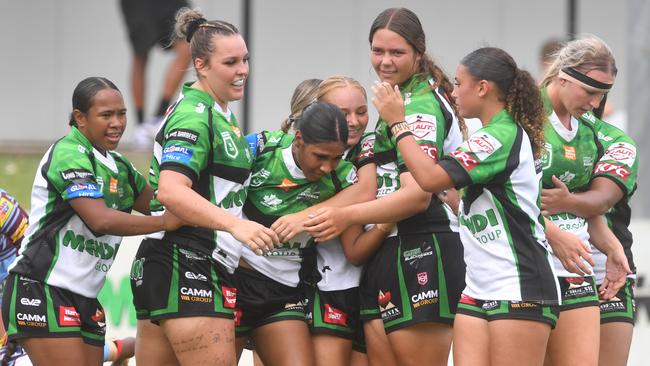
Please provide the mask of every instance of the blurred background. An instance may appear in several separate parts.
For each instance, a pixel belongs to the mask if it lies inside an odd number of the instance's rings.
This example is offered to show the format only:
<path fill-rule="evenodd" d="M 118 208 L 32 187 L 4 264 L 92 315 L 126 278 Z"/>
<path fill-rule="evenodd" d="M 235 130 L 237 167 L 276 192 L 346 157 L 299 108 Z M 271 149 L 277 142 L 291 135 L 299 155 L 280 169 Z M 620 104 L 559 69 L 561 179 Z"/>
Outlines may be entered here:
<path fill-rule="evenodd" d="M 192 4 L 202 9 L 208 19 L 222 19 L 237 25 L 247 39 L 251 60 L 251 71 L 245 100 L 230 105 L 247 132 L 276 129 L 289 112 L 289 100 L 295 86 L 306 78 L 324 78 L 335 73 L 357 78 L 367 89 L 376 78 L 369 62 L 368 30 L 374 17 L 386 7 L 406 6 L 418 14 L 426 32 L 428 53 L 452 78 L 458 61 L 475 48 L 489 45 L 503 48 L 536 77 L 541 78 L 540 50 L 543 43 L 552 38 L 567 39 L 572 34 L 593 33 L 608 43 L 616 57 L 619 74 L 609 98 L 614 112 L 608 120 L 628 131 L 638 144 L 641 160 L 638 189 L 633 200 L 633 229 L 637 242 L 634 247 L 640 277 L 637 300 L 638 315 L 630 365 L 643 365 L 641 344 L 650 345 L 650 286 L 643 280 L 649 277 L 650 250 L 639 239 L 650 236 L 650 193 L 644 187 L 650 162 L 646 160 L 650 131 L 644 127 L 650 112 L 650 0 L 609 1 L 605 0 L 478 0 L 438 1 L 334 0 L 322 1 L 300 0 L 192 0 Z M 67 133 L 72 91 L 79 81 L 88 76 L 105 76 L 117 84 L 125 98 L 130 123 L 119 149 L 131 158 L 143 173 L 147 173 L 151 147 L 136 143 L 133 101 L 129 78 L 132 54 L 119 0 L 40 0 L 14 1 L 2 0 L 0 7 L 0 32 L 3 36 L 0 60 L 0 186 L 15 196 L 24 207 L 29 208 L 29 193 L 37 164 L 49 145 Z M 123 245 L 102 297 L 108 311 L 109 327 L 114 334 L 134 333 L 134 317 L 128 283 L 128 270 L 138 241 L 136 237 Z M 146 74 L 145 118 L 153 116 L 161 95 L 163 76 L 174 54 L 155 47 L 149 56 Z M 185 79 L 193 80 L 193 72 L 188 68 Z M 371 122 L 377 115 L 371 106 Z"/>

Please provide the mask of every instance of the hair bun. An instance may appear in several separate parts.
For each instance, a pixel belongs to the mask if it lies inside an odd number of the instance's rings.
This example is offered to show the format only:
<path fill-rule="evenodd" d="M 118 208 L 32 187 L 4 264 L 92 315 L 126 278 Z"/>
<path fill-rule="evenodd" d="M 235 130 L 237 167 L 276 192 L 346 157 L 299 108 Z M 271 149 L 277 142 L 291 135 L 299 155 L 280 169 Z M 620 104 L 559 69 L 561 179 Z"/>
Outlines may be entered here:
<path fill-rule="evenodd" d="M 205 23 L 208 21 L 204 18 L 199 18 L 194 20 L 193 20 L 188 24 L 187 29 L 187 34 L 186 39 L 188 43 L 190 42 L 192 37 L 200 25 Z"/>

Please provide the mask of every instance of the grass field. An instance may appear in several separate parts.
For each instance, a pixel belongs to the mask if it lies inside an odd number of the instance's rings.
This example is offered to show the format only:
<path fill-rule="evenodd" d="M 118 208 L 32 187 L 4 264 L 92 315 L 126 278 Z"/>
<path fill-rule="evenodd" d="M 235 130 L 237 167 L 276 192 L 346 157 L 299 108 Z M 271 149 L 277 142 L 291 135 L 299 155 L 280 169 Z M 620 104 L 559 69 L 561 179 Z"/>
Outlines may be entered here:
<path fill-rule="evenodd" d="M 31 190 L 37 167 L 48 146 L 30 148 L 29 151 L 22 151 L 19 153 L 12 153 L 10 148 L 4 146 L 0 152 L 0 187 L 8 192 L 17 199 L 21 206 L 28 210 L 30 209 L 30 198 Z M 117 149 L 130 159 L 141 173 L 148 179 L 148 168 L 150 160 L 150 154 L 142 152 Z"/>

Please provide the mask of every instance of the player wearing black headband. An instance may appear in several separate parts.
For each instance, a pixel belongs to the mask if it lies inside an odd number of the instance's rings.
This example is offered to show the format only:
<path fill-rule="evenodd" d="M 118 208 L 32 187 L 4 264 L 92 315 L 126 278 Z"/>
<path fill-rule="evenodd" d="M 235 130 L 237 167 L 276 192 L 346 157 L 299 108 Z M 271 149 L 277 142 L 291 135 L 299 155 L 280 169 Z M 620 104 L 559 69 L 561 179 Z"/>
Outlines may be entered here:
<path fill-rule="evenodd" d="M 558 52 L 555 61 L 542 82 L 542 95 L 549 120 L 545 128 L 546 152 L 542 159 L 543 178 L 542 183 L 544 188 L 553 188 L 563 184 L 572 192 L 584 191 L 588 189 L 594 175 L 598 173 L 597 163 L 603 156 L 604 149 L 598 138 L 599 132 L 590 112 L 599 106 L 613 85 L 617 72 L 614 58 L 608 46 L 594 35 L 570 42 Z M 569 212 L 556 212 L 547 216 L 547 236 L 555 254 L 555 269 L 559 277 L 562 294 L 561 315 L 548 343 L 547 362 L 552 365 L 577 364 L 597 365 L 600 333 L 599 324 L 599 297 L 593 272 L 593 261 L 590 253 L 592 244 L 607 255 L 607 274 L 603 280 L 600 294 L 603 299 L 610 299 L 624 283 L 629 270 L 623 249 L 600 216 L 590 218 Z"/>

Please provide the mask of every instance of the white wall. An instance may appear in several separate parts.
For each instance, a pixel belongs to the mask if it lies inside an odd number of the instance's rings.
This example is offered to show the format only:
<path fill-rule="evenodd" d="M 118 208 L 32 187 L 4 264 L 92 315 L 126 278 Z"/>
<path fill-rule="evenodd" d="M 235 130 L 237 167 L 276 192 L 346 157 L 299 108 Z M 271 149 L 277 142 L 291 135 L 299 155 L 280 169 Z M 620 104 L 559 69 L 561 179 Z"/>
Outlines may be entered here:
<path fill-rule="evenodd" d="M 336 73 L 353 76 L 369 87 L 375 76 L 368 62 L 367 33 L 373 18 L 387 6 L 407 6 L 418 14 L 426 30 L 428 50 L 448 73 L 453 73 L 458 60 L 476 47 L 490 45 L 507 49 L 520 64 L 536 74 L 539 45 L 548 38 L 562 36 L 566 33 L 566 0 L 480 0 L 440 1 L 334 0 L 325 1 L 285 0 L 253 1 L 253 33 L 249 48 L 252 56 L 251 103 L 250 127 L 255 130 L 276 128 L 288 112 L 289 99 L 295 85 L 305 78 L 326 76 Z M 53 1 L 41 0 L 13 1 L 3 0 L 0 6 L 0 32 L 4 39 L 0 61 L 0 109 L 3 115 L 0 119 L 0 143 L 8 141 L 37 141 L 49 143 L 66 133 L 72 91 L 77 82 L 86 76 L 103 75 L 114 81 L 122 90 L 127 100 L 127 107 L 132 106 L 128 80 L 130 49 L 117 0 L 65 0 Z M 621 73 L 611 97 L 618 105 L 624 105 L 626 84 L 625 5 L 604 0 L 579 1 L 578 31 L 596 33 L 608 42 L 617 56 Z M 157 106 L 163 73 L 170 56 L 157 50 L 150 59 L 147 100 L 149 114 Z M 241 3 L 236 0 L 194 0 L 210 18 L 224 19 L 240 25 Z M 127 130 L 126 143 L 133 128 Z"/>

